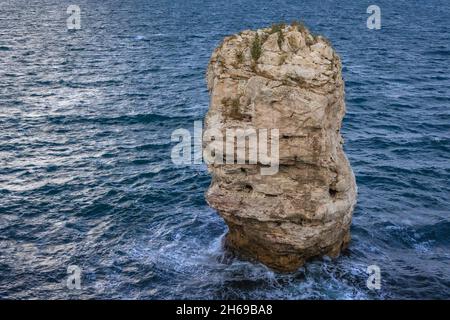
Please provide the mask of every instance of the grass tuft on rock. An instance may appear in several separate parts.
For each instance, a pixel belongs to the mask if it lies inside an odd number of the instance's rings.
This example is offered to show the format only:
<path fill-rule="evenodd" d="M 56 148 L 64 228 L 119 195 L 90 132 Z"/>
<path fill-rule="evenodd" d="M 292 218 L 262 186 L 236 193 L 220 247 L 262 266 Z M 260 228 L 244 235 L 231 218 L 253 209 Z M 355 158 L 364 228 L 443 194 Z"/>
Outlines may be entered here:
<path fill-rule="evenodd" d="M 256 62 L 260 57 L 262 53 L 262 45 L 261 40 L 258 34 L 257 32 L 252 43 L 251 50 L 251 55 L 254 61 Z"/>
<path fill-rule="evenodd" d="M 232 119 L 237 120 L 243 120 L 244 118 L 243 114 L 240 111 L 240 103 L 239 98 L 224 98 L 222 99 L 222 103 L 226 108 L 226 116 Z"/>
<path fill-rule="evenodd" d="M 277 24 L 272 24 L 271 30 L 269 32 L 270 34 L 277 33 L 281 31 L 285 28 L 285 23 L 279 23 Z"/>
<path fill-rule="evenodd" d="M 281 49 L 282 45 L 284 41 L 284 35 L 282 30 L 281 28 L 278 32 L 278 37 L 277 41 L 280 51 Z"/>
<path fill-rule="evenodd" d="M 291 24 L 292 27 L 294 27 L 300 32 L 304 34 L 308 34 L 309 32 L 308 28 L 305 25 L 303 21 L 300 21 L 294 20 Z"/>

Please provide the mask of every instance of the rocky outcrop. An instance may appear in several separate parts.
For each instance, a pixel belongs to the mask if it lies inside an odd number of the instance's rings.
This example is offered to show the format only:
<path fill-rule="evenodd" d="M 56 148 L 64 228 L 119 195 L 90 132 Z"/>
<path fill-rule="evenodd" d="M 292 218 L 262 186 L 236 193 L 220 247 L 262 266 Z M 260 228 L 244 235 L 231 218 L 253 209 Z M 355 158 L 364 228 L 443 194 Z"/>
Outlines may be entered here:
<path fill-rule="evenodd" d="M 205 129 L 217 129 L 223 132 L 228 128 L 279 129 L 279 171 L 272 175 L 262 175 L 260 171 L 261 164 L 209 164 L 208 168 L 212 176 L 212 182 L 206 194 L 207 203 L 218 211 L 230 228 L 225 241 L 227 248 L 245 258 L 257 260 L 276 270 L 293 271 L 313 257 L 326 255 L 335 258 L 350 240 L 349 230 L 354 205 L 356 201 L 356 187 L 354 175 L 343 151 L 343 140 L 340 133 L 341 123 L 345 112 L 344 91 L 340 59 L 328 41 L 320 36 L 314 36 L 301 24 L 278 25 L 255 31 L 248 30 L 226 38 L 212 55 L 207 72 L 207 79 L 210 96 L 210 107 L 205 119 Z"/>

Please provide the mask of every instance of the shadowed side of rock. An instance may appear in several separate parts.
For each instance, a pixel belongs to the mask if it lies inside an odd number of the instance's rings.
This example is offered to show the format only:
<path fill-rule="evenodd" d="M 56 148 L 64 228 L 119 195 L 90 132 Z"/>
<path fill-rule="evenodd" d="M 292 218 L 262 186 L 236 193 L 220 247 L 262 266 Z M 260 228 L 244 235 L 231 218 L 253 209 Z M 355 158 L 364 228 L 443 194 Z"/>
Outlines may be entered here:
<path fill-rule="evenodd" d="M 207 72 L 207 78 L 210 95 L 210 107 L 205 119 L 205 129 L 215 129 L 223 132 L 227 129 L 279 129 L 279 171 L 272 175 L 261 175 L 262 164 L 209 164 L 208 168 L 212 176 L 212 182 L 206 194 L 207 202 L 223 217 L 229 228 L 229 232 L 226 238 L 226 246 L 241 256 L 259 261 L 277 270 L 293 271 L 313 257 L 327 255 L 336 258 L 350 240 L 350 227 L 353 208 L 356 201 L 356 187 L 354 175 L 343 151 L 343 140 L 340 133 L 342 119 L 345 113 L 344 88 L 339 57 L 325 38 L 313 35 L 303 25 L 279 26 L 253 31 L 245 31 L 225 39 L 212 55 Z"/>

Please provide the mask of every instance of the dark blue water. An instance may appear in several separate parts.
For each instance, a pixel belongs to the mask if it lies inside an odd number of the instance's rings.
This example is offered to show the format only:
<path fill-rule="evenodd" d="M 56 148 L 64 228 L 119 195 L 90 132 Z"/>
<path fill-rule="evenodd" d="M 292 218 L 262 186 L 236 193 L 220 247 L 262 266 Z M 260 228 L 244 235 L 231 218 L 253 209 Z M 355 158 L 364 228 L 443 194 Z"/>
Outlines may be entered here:
<path fill-rule="evenodd" d="M 331 299 L 450 298 L 450 6 L 447 1 L 251 1 L 87 1 L 7 1 L 0 2 L 0 298 L 118 298 L 122 299 L 219 298 Z M 342 57 L 346 84 L 347 113 L 343 129 L 347 152 L 356 176 L 359 192 L 352 228 L 353 240 L 348 251 L 336 261 L 313 261 L 294 274 L 277 274 L 258 264 L 236 260 L 226 264 L 221 262 L 221 240 L 226 231 L 225 222 L 205 203 L 204 192 L 211 181 L 204 165 L 177 167 L 171 163 L 171 132 L 178 128 L 192 129 L 194 120 L 202 119 L 209 105 L 204 75 L 210 54 L 224 36 L 249 28 L 263 27 L 280 20 L 303 19 L 314 33 L 326 34 Z M 66 27 L 66 9 L 71 3 L 81 6 L 81 31 L 69 32 Z M 382 15 L 382 30 L 368 30 L 366 9 L 371 4 L 380 5 Z M 66 287 L 68 265 L 78 265 L 82 270 L 82 290 L 71 290 Z M 366 288 L 366 268 L 373 263 L 381 268 L 381 291 Z"/>

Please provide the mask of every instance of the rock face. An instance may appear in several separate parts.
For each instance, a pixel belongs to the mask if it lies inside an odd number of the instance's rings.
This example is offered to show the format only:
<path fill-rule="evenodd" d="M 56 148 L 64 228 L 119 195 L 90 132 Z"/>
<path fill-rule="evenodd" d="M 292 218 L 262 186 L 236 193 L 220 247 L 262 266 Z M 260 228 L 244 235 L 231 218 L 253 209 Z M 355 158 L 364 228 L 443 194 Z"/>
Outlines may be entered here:
<path fill-rule="evenodd" d="M 225 240 L 226 247 L 242 257 L 259 261 L 276 270 L 283 271 L 294 271 L 312 257 L 328 256 L 337 257 L 342 249 L 349 243 L 352 212 L 356 201 L 356 187 L 354 175 L 343 150 L 343 140 L 340 133 L 341 122 L 345 113 L 344 90 L 340 59 L 326 38 L 314 36 L 301 24 L 278 25 L 255 31 L 248 30 L 226 38 L 212 55 L 207 72 L 207 79 L 210 96 L 210 107 L 205 119 L 205 129 L 250 128 L 279 129 L 279 171 L 272 175 L 262 175 L 260 171 L 261 164 L 209 164 L 208 168 L 212 176 L 212 182 L 206 194 L 207 203 L 218 211 L 230 228 Z"/>

